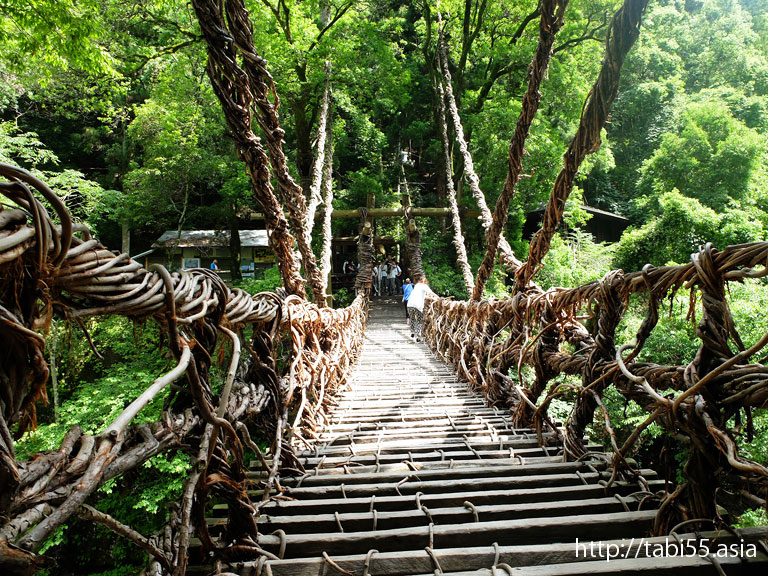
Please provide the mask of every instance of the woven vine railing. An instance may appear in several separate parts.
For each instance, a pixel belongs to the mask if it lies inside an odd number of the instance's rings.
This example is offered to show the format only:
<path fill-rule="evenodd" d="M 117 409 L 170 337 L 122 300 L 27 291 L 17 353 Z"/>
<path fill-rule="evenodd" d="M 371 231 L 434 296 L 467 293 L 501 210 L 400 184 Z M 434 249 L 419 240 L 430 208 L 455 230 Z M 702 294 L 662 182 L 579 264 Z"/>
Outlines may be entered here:
<path fill-rule="evenodd" d="M 720 251 L 708 244 L 692 257 L 690 265 L 656 268 L 649 266 L 637 273 L 610 272 L 602 279 L 577 288 L 543 290 L 533 283 L 558 228 L 582 160 L 600 147 L 601 134 L 618 91 L 621 66 L 638 36 L 646 0 L 625 0 L 610 21 L 601 68 L 581 112 L 578 128 L 564 156 L 564 164 L 554 183 L 541 228 L 532 239 L 527 261 L 510 266 L 515 282 L 513 296 L 502 300 L 481 300 L 484 286 L 494 265 L 496 248 L 516 182 L 520 177 L 525 139 L 540 98 L 538 88 L 551 53 L 553 38 L 560 26 L 568 0 L 545 0 L 542 4 L 538 46 L 529 70 L 529 84 L 509 151 L 507 178 L 486 237 L 487 251 L 470 301 L 432 300 L 425 310 L 425 335 L 431 347 L 490 402 L 508 407 L 518 427 L 535 426 L 541 442 L 563 442 L 565 459 L 588 458 L 585 433 L 599 411 L 612 445 L 613 482 L 619 475 L 639 476 L 627 461 L 644 431 L 654 422 L 684 446 L 684 482 L 647 497 L 660 499 L 654 532 L 664 535 L 681 522 L 724 525 L 717 503 L 733 493 L 765 508 L 768 468 L 741 455 L 737 444 L 751 438 L 753 409 L 768 406 L 768 369 L 759 354 L 768 343 L 768 333 L 747 348 L 738 333 L 726 299 L 728 282 L 768 276 L 768 242 L 733 246 Z M 702 343 L 694 357 L 686 365 L 666 366 L 636 360 L 652 331 L 657 327 L 662 300 L 681 290 L 689 291 L 692 313 L 701 304 L 697 333 Z M 603 396 L 610 387 L 649 414 L 620 446 Z M 646 299 L 647 314 L 632 342 L 616 342 L 617 329 L 635 293 Z M 567 398 L 573 405 L 563 429 L 548 414 L 554 398 Z"/>
<path fill-rule="evenodd" d="M 741 340 L 727 301 L 727 283 L 768 276 L 768 242 L 731 246 L 721 251 L 707 244 L 685 265 L 656 268 L 648 265 L 640 273 L 611 272 L 601 279 L 573 289 L 553 288 L 546 291 L 533 287 L 507 298 L 478 301 L 431 300 L 425 310 L 425 334 L 430 347 L 476 389 L 482 391 L 492 403 L 510 408 L 517 426 L 535 426 L 543 443 L 550 439 L 564 443 L 564 458 L 574 460 L 586 456 L 585 431 L 598 412 L 612 440 L 614 474 L 636 475 L 625 459 L 634 451 L 643 431 L 653 422 L 662 426 L 668 434 L 682 440 L 689 450 L 684 469 L 685 482 L 656 496 L 661 499 L 655 531 L 662 534 L 680 522 L 694 520 L 722 524 L 716 503 L 719 490 L 741 493 L 751 503 L 765 504 L 768 468 L 739 454 L 739 442 L 750 438 L 735 431 L 734 421 L 745 423 L 744 432 L 751 429 L 752 409 L 768 407 L 768 368 L 761 353 L 768 342 L 768 333 L 747 348 Z M 700 317 L 696 330 L 702 344 L 688 365 L 667 366 L 635 360 L 658 322 L 663 300 L 680 291 L 689 291 L 692 311 L 700 303 Z M 602 400 L 606 391 L 612 388 L 647 411 L 648 416 L 620 446 Z M 647 311 L 633 342 L 616 342 L 616 330 L 634 294 L 642 295 Z M 548 414 L 553 398 L 572 398 L 573 407 L 563 429 Z M 562 374 L 580 376 L 580 386 L 562 378 Z"/>
<path fill-rule="evenodd" d="M 51 533 L 75 514 L 101 524 L 148 552 L 153 562 L 148 573 L 184 574 L 188 562 L 190 538 L 196 535 L 208 560 L 225 561 L 263 553 L 256 543 L 259 502 L 252 502 L 246 489 L 245 449 L 255 452 L 266 473 L 262 484 L 264 501 L 280 489 L 279 475 L 303 472 L 291 449 L 325 422 L 325 412 L 360 349 L 367 315 L 367 293 L 363 288 L 351 306 L 340 310 L 320 308 L 298 297 L 264 293 L 253 296 L 226 286 L 216 274 L 203 268 L 172 273 L 157 265 L 146 270 L 126 255 L 107 251 L 84 227 L 73 223 L 65 206 L 43 182 L 23 170 L 0 163 L 0 191 L 7 200 L 0 208 L 0 415 L 0 573 L 25 575 L 45 566 L 47 559 L 37 553 Z M 68 432 L 57 450 L 38 454 L 29 460 L 17 460 L 13 441 L 36 425 L 36 404 L 47 401 L 48 366 L 44 356 L 45 333 L 54 315 L 82 325 L 84 317 L 118 315 L 138 320 L 152 319 L 160 323 L 167 335 L 167 345 L 178 365 L 160 377 L 100 434 L 90 436 L 77 427 Z M 189 474 L 180 500 L 160 535 L 144 535 L 88 505 L 88 499 L 101 484 L 134 469 L 155 455 L 175 451 L 189 455 Z M 227 520 L 218 539 L 210 536 L 204 516 L 212 497 L 228 504 Z M 149 424 L 131 424 L 141 409 L 173 382 L 159 421 Z M 223 349 L 229 361 L 226 379 L 216 393 L 208 376 L 215 353 Z M 260 452 L 255 436 L 270 443 L 271 462 Z"/>

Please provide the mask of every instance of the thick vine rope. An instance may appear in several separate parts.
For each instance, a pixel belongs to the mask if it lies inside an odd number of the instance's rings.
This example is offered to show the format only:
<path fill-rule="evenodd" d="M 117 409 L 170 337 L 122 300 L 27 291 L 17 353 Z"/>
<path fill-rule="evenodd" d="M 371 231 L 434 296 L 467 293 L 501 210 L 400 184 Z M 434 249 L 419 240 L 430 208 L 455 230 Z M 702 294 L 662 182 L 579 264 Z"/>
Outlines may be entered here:
<path fill-rule="evenodd" d="M 486 233 L 486 253 L 478 271 L 476 281 L 471 299 L 477 300 L 481 299 L 495 262 L 497 249 L 507 218 L 510 203 L 518 181 L 522 173 L 522 163 L 525 145 L 531 125 L 537 112 L 541 97 L 539 89 L 548 68 L 555 38 L 563 24 L 564 14 L 569 0 L 543 0 L 541 4 L 541 16 L 537 49 L 528 71 L 529 80 L 527 89 L 523 97 L 521 110 L 509 148 L 507 162 L 507 174 L 503 188 L 495 207 L 491 224 Z"/>
<path fill-rule="evenodd" d="M 691 455 L 685 468 L 686 480 L 678 492 L 662 495 L 674 503 L 663 507 L 656 531 L 663 532 L 684 517 L 717 519 L 716 492 L 725 483 L 734 483 L 765 498 L 768 481 L 768 468 L 739 454 L 739 434 L 728 425 L 737 414 L 750 421 L 752 409 L 768 406 L 768 368 L 759 357 L 768 342 L 768 333 L 745 350 L 726 301 L 726 283 L 768 275 L 768 243 L 762 242 L 728 247 L 719 252 L 709 244 L 693 255 L 691 264 L 657 268 L 647 266 L 643 271 L 627 274 L 613 271 L 600 280 L 572 289 L 562 288 L 525 292 L 503 300 L 466 301 L 432 300 L 425 310 L 425 338 L 437 354 L 455 367 L 459 376 L 484 393 L 493 403 L 509 407 L 518 424 L 562 436 L 547 415 L 551 401 L 567 392 L 576 399 L 563 434 L 568 458 L 577 459 L 586 454 L 584 436 L 605 391 L 611 387 L 649 413 L 643 429 L 654 421 L 674 434 L 688 437 Z M 658 321 L 662 301 L 682 289 L 701 293 L 703 314 L 696 329 L 702 346 L 688 365 L 668 366 L 635 360 Z M 648 303 L 646 316 L 632 342 L 615 342 L 615 331 L 633 294 L 643 294 Z M 616 465 L 632 450 L 639 436 L 635 434 L 621 449 Z M 556 375 L 581 375 L 581 385 L 574 389 Z M 532 367 L 534 376 L 529 380 L 523 375 L 522 365 Z"/>
<path fill-rule="evenodd" d="M 657 268 L 649 266 L 637 273 L 609 272 L 602 280 L 571 289 L 557 288 L 545 291 L 532 284 L 557 229 L 582 159 L 599 148 L 601 132 L 617 92 L 621 65 L 638 36 L 640 20 L 648 0 L 626 0 L 611 21 L 602 68 L 585 104 L 578 130 L 565 155 L 563 169 L 557 177 L 541 229 L 532 240 L 528 260 L 517 272 L 514 296 L 501 300 L 479 300 L 492 267 L 510 196 L 520 172 L 524 138 L 538 103 L 538 87 L 566 2 L 543 2 L 539 46 L 530 70 L 529 86 L 510 148 L 508 179 L 495 210 L 493 225 L 487 235 L 488 251 L 479 271 L 472 301 L 434 300 L 425 309 L 425 334 L 432 348 L 475 388 L 485 393 L 491 402 L 509 407 L 517 426 L 536 426 L 542 443 L 551 438 L 564 443 L 566 458 L 578 459 L 586 456 L 585 431 L 599 409 L 614 447 L 613 474 L 637 474 L 628 469 L 625 458 L 634 448 L 643 430 L 654 422 L 664 427 L 670 435 L 685 436 L 689 449 L 684 482 L 673 491 L 662 493 L 655 531 L 661 535 L 682 520 L 705 518 L 718 524 L 722 522 L 716 506 L 719 489 L 735 485 L 754 502 L 765 502 L 768 483 L 768 468 L 739 454 L 737 430 L 729 428 L 729 420 L 744 418 L 750 431 L 752 409 L 768 406 L 768 369 L 757 356 L 768 343 L 768 333 L 746 350 L 726 303 L 726 283 L 768 275 L 768 243 L 732 246 L 720 251 L 707 244 L 684 266 Z M 657 323 L 662 300 L 682 288 L 691 291 L 691 303 L 700 292 L 703 314 L 696 330 L 702 345 L 688 365 L 666 366 L 635 360 Z M 644 421 L 620 447 L 601 397 L 611 387 L 649 413 Z M 631 294 L 643 293 L 648 302 L 646 317 L 632 342 L 616 342 L 616 330 L 627 308 Z M 565 395 L 575 400 L 564 431 L 547 415 L 552 401 Z M 581 376 L 581 385 L 564 382 L 560 375 Z M 526 377 L 522 366 L 530 367 L 534 377 Z"/>
<path fill-rule="evenodd" d="M 196 534 L 207 554 L 222 560 L 261 553 L 255 544 L 257 507 L 247 496 L 243 443 L 252 449 L 251 433 L 271 439 L 272 462 L 264 486 L 265 497 L 279 489 L 278 475 L 301 471 L 291 447 L 325 423 L 325 411 L 361 347 L 367 307 L 364 291 L 347 309 L 320 308 L 295 295 L 283 299 L 269 292 L 252 296 L 239 289 L 229 289 L 216 274 L 203 268 L 170 273 L 160 265 L 148 271 L 127 256 L 106 250 L 83 226 L 73 224 L 65 208 L 43 182 L 22 170 L 0 163 L 0 193 L 19 208 L 0 209 L 0 335 L 4 344 L 0 357 L 0 565 L 10 573 L 44 565 L 44 559 L 36 554 L 47 538 L 72 515 L 84 515 L 127 538 L 155 556 L 157 564 L 184 573 L 190 537 Z M 100 434 L 92 436 L 75 427 L 67 433 L 59 449 L 20 462 L 15 455 L 12 431 L 17 437 L 35 425 L 35 404 L 46 401 L 47 364 L 43 353 L 45 340 L 36 330 L 45 329 L 54 315 L 78 322 L 87 317 L 109 315 L 158 320 L 165 329 L 177 367 L 161 377 Z M 102 513 L 93 513 L 86 505 L 88 497 L 105 482 L 139 466 L 158 453 L 180 450 L 189 455 L 192 472 L 160 545 Z M 205 522 L 206 505 L 213 496 L 230 505 L 223 538 L 213 540 Z M 176 380 L 177 384 L 166 399 L 161 420 L 151 424 L 131 424 L 141 408 Z M 225 385 L 215 394 L 208 375 L 218 346 L 232 347 Z M 38 194 L 57 212 L 58 225 L 51 216 Z M 243 334 L 247 326 L 253 327 L 250 343 Z M 277 364 L 278 352 L 288 359 L 283 367 Z M 297 412 L 289 423 L 288 412 Z"/>
<path fill-rule="evenodd" d="M 308 276 L 315 303 L 322 307 L 326 302 L 323 279 L 311 247 L 311 237 L 306 223 L 307 203 L 302 190 L 290 174 L 283 146 L 284 132 L 279 123 L 278 112 L 279 101 L 273 80 L 266 67 L 266 61 L 255 52 L 250 16 L 242 0 L 228 0 L 222 3 L 209 0 L 192 0 L 208 50 L 207 71 L 242 159 L 246 162 L 251 176 L 255 197 L 261 202 L 268 228 L 281 231 L 282 236 L 269 244 L 277 257 L 288 292 L 303 296 L 303 282 L 298 273 L 298 264 L 291 252 L 293 244 L 285 228 L 285 218 L 275 196 L 269 177 L 268 161 L 277 180 L 277 191 L 300 252 L 303 266 Z M 264 151 L 259 138 L 253 133 L 252 122 L 254 118 L 263 132 L 269 155 Z"/>

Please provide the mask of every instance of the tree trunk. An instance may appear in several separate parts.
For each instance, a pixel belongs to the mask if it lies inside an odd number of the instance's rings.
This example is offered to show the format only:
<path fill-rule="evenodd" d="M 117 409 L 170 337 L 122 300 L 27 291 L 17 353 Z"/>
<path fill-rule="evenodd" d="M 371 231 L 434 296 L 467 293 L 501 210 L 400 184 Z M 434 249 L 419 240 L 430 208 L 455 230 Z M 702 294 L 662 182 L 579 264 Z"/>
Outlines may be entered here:
<path fill-rule="evenodd" d="M 121 252 L 126 254 L 130 254 L 130 226 L 125 222 L 121 224 Z"/>
<path fill-rule="evenodd" d="M 297 101 L 292 102 L 290 107 L 294 117 L 294 126 L 296 141 L 296 165 L 301 186 L 303 190 L 309 190 L 312 183 L 312 176 L 313 158 L 311 142 L 311 122 L 307 112 L 308 103 L 306 98 L 302 95 Z M 299 233 L 294 230 L 295 235 Z"/>
<path fill-rule="evenodd" d="M 457 261 L 468 295 L 472 293 L 474 279 L 468 261 L 466 249 L 462 232 L 460 215 L 451 173 L 450 151 L 445 113 L 443 84 L 437 79 L 436 86 L 438 105 L 438 126 L 442 142 L 446 181 L 446 191 L 452 218 L 452 224 L 454 229 L 453 242 L 457 252 Z"/>
<path fill-rule="evenodd" d="M 473 162 L 464 133 L 462 124 L 452 87 L 445 42 L 442 40 L 438 53 L 438 59 L 445 81 L 446 102 L 454 124 L 456 138 L 463 158 L 463 169 L 472 194 L 478 205 L 482 225 L 486 233 L 490 229 L 493 217 L 491 212 L 486 203 L 484 194 L 480 188 L 479 178 L 475 171 Z M 499 240 L 499 248 L 504 266 L 509 270 L 515 272 L 522 263 L 514 255 L 511 247 L 502 233 Z"/>
<path fill-rule="evenodd" d="M 320 5 L 320 21 L 323 28 L 327 26 L 330 22 L 331 18 L 331 14 L 330 7 L 331 9 L 331 4 L 330 0 L 321 0 Z"/>
<path fill-rule="evenodd" d="M 422 50 L 425 62 L 433 87 L 436 86 L 437 80 L 433 64 L 435 54 L 431 51 L 432 41 L 432 24 L 430 3 L 424 1 L 422 11 L 425 24 L 425 37 Z M 437 205 L 444 206 L 447 194 L 446 171 L 444 154 L 439 154 L 437 160 L 436 190 L 437 198 Z M 435 125 L 439 127 L 439 106 L 437 90 L 433 90 L 433 110 Z M 441 234 L 446 234 L 445 219 L 441 219 Z M 438 140 L 441 135 L 438 133 Z M 451 178 L 450 172 L 448 178 Z"/>
<path fill-rule="evenodd" d="M 58 377 L 57 363 L 58 343 L 58 334 L 56 328 L 56 321 L 52 319 L 49 335 L 49 364 L 50 374 L 53 396 L 53 416 L 54 422 L 58 422 L 59 408 Z"/>
<path fill-rule="evenodd" d="M 326 128 L 329 118 L 330 86 L 330 81 L 331 65 L 330 61 L 326 61 L 325 74 L 325 87 L 323 93 L 320 115 L 317 134 L 317 153 L 313 167 L 311 184 L 309 188 L 309 198 L 306 224 L 307 234 L 311 236 L 313 230 L 316 210 L 321 201 L 321 187 L 323 180 L 325 166 L 326 144 L 327 136 L 328 132 Z"/>

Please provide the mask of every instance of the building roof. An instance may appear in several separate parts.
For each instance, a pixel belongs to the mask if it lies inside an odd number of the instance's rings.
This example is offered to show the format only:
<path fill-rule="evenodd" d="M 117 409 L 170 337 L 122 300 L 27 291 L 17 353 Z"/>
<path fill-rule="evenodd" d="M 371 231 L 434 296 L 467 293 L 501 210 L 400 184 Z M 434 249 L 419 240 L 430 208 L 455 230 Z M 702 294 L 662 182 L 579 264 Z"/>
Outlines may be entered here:
<path fill-rule="evenodd" d="M 218 247 L 229 247 L 230 232 L 222 230 L 184 230 L 180 233 L 176 230 L 167 230 L 151 245 L 156 248 L 187 247 L 213 248 Z M 268 247 L 267 230 L 239 230 L 241 247 Z"/>
<path fill-rule="evenodd" d="M 630 223 L 628 219 L 622 216 L 586 205 L 582 205 L 581 208 L 593 217 L 579 227 L 593 235 L 594 239 L 598 242 L 617 242 Z M 546 208 L 543 204 L 539 209 L 527 213 L 523 229 L 523 237 L 527 239 L 532 238 L 540 226 L 541 217 Z"/>
<path fill-rule="evenodd" d="M 628 219 L 620 215 L 610 212 L 586 205 L 581 205 L 580 208 L 588 213 L 598 217 L 604 218 L 610 220 L 614 220 L 618 222 L 624 222 L 629 223 Z M 537 215 L 544 212 L 547 206 L 543 204 L 538 208 L 527 213 L 530 215 Z"/>

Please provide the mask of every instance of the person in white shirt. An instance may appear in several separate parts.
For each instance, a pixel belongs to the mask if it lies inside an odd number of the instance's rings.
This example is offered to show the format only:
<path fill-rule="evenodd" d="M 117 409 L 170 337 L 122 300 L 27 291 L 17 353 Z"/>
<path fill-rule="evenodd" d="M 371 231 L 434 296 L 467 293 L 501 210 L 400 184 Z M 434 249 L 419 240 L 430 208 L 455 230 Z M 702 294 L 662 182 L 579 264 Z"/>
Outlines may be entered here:
<path fill-rule="evenodd" d="M 379 294 L 382 296 L 387 295 L 387 266 L 386 262 L 381 262 L 378 267 Z"/>
<path fill-rule="evenodd" d="M 434 296 L 434 292 L 429 288 L 427 279 L 423 277 L 415 284 L 407 302 L 407 309 L 411 331 L 411 338 L 415 337 L 417 342 L 421 342 L 422 328 L 423 311 L 425 300 L 429 295 Z"/>
<path fill-rule="evenodd" d="M 372 271 L 372 282 L 373 290 L 376 296 L 380 296 L 379 270 L 379 265 L 374 264 Z"/>
<path fill-rule="evenodd" d="M 400 267 L 393 261 L 391 261 L 387 267 L 387 289 L 390 296 L 395 295 L 397 291 L 396 288 L 396 277 L 400 275 L 401 271 Z"/>

